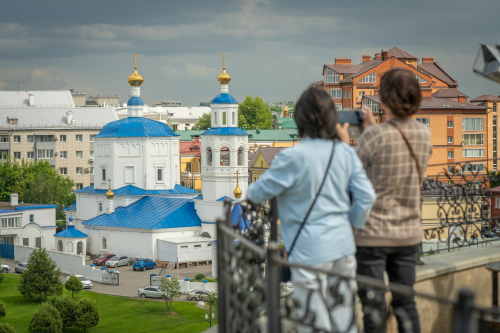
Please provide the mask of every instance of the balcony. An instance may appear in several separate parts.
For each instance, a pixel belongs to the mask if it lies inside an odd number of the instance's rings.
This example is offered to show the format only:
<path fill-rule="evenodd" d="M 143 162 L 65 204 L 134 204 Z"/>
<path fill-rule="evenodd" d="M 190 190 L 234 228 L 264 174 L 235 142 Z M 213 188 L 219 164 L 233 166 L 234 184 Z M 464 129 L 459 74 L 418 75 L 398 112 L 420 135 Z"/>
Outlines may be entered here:
<path fill-rule="evenodd" d="M 54 150 L 55 148 L 55 144 L 52 140 L 52 142 L 36 142 L 35 146 L 37 150 L 45 149 L 49 149 Z"/>
<path fill-rule="evenodd" d="M 292 284 L 280 283 L 282 267 L 299 267 L 314 275 L 325 274 L 337 281 L 327 289 L 335 302 L 326 306 L 331 313 L 347 302 L 357 303 L 357 311 L 345 312 L 342 318 L 347 325 L 333 332 L 350 332 L 363 326 L 362 315 L 371 317 L 380 331 L 385 327 L 389 333 L 397 333 L 397 322 L 391 308 L 386 316 L 378 311 L 385 300 L 373 297 L 375 290 L 384 291 L 386 300 L 401 296 L 414 296 L 420 317 L 421 333 L 495 332 L 500 326 L 500 312 L 498 308 L 498 284 L 496 275 L 484 266 L 500 261 L 500 238 L 490 237 L 483 238 L 482 226 L 494 226 L 500 217 L 490 218 L 489 203 L 491 193 L 489 185 L 500 180 L 483 174 L 473 173 L 469 175 L 440 174 L 434 179 L 425 181 L 422 189 L 423 195 L 434 197 L 436 214 L 440 222 L 424 225 L 423 241 L 433 241 L 437 244 L 436 248 L 430 248 L 422 253 L 423 266 L 417 266 L 415 289 L 358 275 L 355 279 L 338 275 L 319 269 L 288 262 L 279 255 L 280 234 L 278 225 L 276 200 L 272 200 L 270 206 L 255 205 L 246 201 L 232 202 L 228 199 L 224 202 L 225 216 L 217 220 L 217 259 L 214 263 L 218 277 L 218 326 L 209 332 L 295 332 L 298 324 L 319 332 L 314 322 L 314 313 L 309 310 L 313 304 L 310 297 L 304 305 L 294 299 Z M 349 289 L 354 280 L 359 290 L 364 290 L 370 303 L 369 309 L 364 315 L 354 289 Z M 232 215 L 232 206 L 239 203 L 243 211 L 236 220 Z M 408 315 L 403 311 L 398 313 L 404 324 L 408 320 Z M 244 225 L 232 223 L 241 219 L 249 222 Z M 447 183 L 453 177 L 453 186 Z M 456 169 L 463 167 L 457 164 Z"/>
<path fill-rule="evenodd" d="M 8 142 L 0 142 L 0 151 L 10 150 L 8 149 L 10 149 L 10 143 Z"/>

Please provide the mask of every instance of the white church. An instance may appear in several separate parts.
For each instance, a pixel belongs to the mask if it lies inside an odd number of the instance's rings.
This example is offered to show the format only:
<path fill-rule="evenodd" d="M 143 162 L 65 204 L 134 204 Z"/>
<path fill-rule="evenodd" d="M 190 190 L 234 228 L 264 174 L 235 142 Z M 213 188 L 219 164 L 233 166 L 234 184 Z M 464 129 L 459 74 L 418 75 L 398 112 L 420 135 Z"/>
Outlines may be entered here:
<path fill-rule="evenodd" d="M 222 205 L 226 197 L 233 199 L 248 189 L 248 135 L 238 127 L 238 103 L 227 91 L 231 77 L 226 73 L 223 61 L 223 70 L 218 79 L 221 86 L 220 94 L 214 98 L 211 107 L 211 127 L 201 135 L 201 161 L 202 193 L 180 185 L 180 169 L 179 138 L 167 124 L 142 117 L 144 104 L 140 96 L 140 87 L 144 80 L 137 72 L 137 63 L 134 72 L 128 79 L 131 89 L 131 97 L 127 103 L 128 118 L 106 124 L 95 138 L 94 146 L 95 184 L 76 191 L 76 203 L 68 214 L 68 229 L 55 235 L 57 247 L 64 251 L 64 238 L 78 236 L 78 241 L 84 241 L 85 252 L 92 254 L 112 253 L 131 257 L 176 262 L 203 261 L 212 259 L 212 244 L 216 236 L 215 221 L 223 214 Z"/>

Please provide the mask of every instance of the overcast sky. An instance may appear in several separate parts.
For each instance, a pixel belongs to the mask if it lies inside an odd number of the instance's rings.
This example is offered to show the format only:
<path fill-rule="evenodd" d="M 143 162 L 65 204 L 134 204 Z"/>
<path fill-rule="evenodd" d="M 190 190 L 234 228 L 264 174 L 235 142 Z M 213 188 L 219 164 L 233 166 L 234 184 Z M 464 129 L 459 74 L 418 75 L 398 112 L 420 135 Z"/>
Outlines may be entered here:
<path fill-rule="evenodd" d="M 322 64 L 334 62 L 335 57 L 351 57 L 353 64 L 359 63 L 363 54 L 373 54 L 396 46 L 420 58 L 426 56 L 434 57 L 459 83 L 459 90 L 473 98 L 483 94 L 500 95 L 500 86 L 474 75 L 471 70 L 480 43 L 500 44 L 499 0 L 412 1 L 380 0 L 376 1 L 298 0 L 263 1 L 259 0 L 142 1 L 122 0 L 118 1 L 16 0 L 0 4 L 0 90 L 16 90 L 18 82 L 21 89 L 46 90 L 73 88 L 91 95 L 118 95 L 123 104 L 131 93 L 126 78 L 133 72 L 133 52 L 138 54 L 138 71 L 144 78 L 141 94 L 146 104 L 152 104 L 163 99 L 180 100 L 184 106 L 197 105 L 216 96 L 220 88 L 216 79 L 221 71 L 223 51 L 226 55 L 226 68 L 232 79 L 229 87 L 230 93 L 240 102 L 249 94 L 262 97 L 264 101 L 295 100 L 311 82 L 321 79 Z"/>

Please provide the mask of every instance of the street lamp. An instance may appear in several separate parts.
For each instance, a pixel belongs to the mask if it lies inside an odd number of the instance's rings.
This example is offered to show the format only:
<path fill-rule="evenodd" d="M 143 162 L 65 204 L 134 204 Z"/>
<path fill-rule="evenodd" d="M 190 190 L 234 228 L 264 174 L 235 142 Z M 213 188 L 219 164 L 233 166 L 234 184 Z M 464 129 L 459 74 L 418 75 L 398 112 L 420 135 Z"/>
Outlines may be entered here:
<path fill-rule="evenodd" d="M 208 314 L 205 314 L 205 321 L 209 322 L 211 328 L 212 321 L 214 321 L 214 315 L 212 312 L 212 305 L 211 296 L 209 292 L 208 294 L 210 306 L 210 311 L 209 309 L 210 318 Z M 200 309 L 204 309 L 205 305 L 206 304 L 202 301 L 200 301 L 199 303 L 198 301 L 197 307 Z"/>

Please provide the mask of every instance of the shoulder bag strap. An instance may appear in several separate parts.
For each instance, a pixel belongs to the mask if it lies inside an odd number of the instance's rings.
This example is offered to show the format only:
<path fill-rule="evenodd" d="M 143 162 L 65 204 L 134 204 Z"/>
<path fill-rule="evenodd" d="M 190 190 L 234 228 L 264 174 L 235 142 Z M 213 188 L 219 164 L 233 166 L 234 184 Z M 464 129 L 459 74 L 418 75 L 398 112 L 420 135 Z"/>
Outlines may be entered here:
<path fill-rule="evenodd" d="M 410 152 L 415 163 L 418 174 L 420 185 L 421 187 L 422 185 L 422 176 L 420 171 L 420 167 L 416 156 L 408 140 L 405 135 L 402 131 L 397 125 L 390 121 L 388 121 L 388 123 L 398 130 L 405 142 Z"/>
<path fill-rule="evenodd" d="M 333 141 L 333 144 L 331 153 L 329 161 L 321 184 L 311 205 L 308 210 L 302 223 L 292 243 L 290 249 L 287 254 L 288 258 L 290 256 L 292 252 L 298 238 L 305 224 L 307 219 L 311 212 L 313 207 L 314 207 L 316 201 L 319 196 L 323 186 L 326 180 L 331 164 L 333 157 L 335 145 L 335 141 Z"/>

